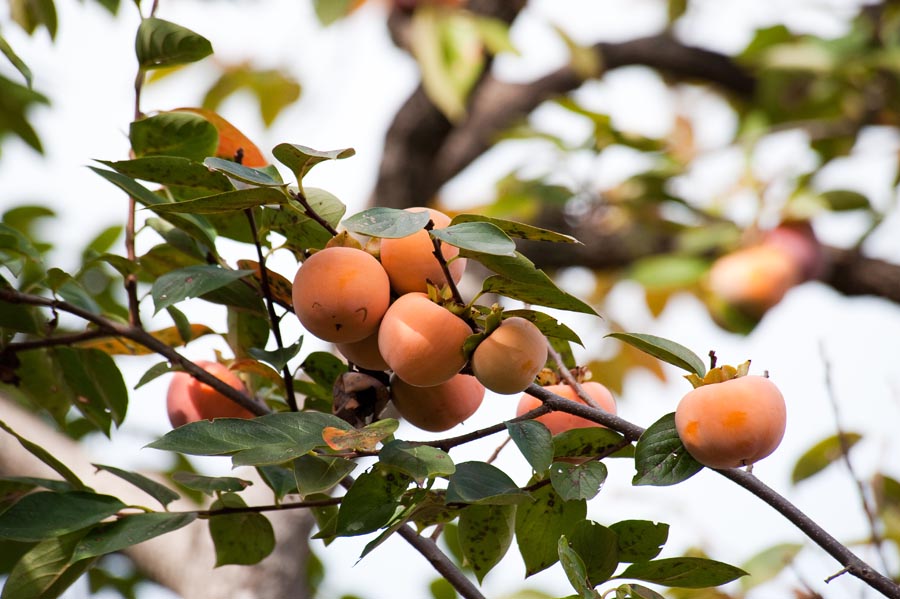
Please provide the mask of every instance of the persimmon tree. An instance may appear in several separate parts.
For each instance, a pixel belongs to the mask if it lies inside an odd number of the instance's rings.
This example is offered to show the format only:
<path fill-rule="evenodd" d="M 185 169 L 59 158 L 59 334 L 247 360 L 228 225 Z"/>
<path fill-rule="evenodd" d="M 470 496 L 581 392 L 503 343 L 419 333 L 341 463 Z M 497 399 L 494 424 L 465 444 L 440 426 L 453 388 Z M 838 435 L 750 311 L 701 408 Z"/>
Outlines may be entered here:
<path fill-rule="evenodd" d="M 395 2 L 386 21 L 394 42 L 417 59 L 423 81 L 391 122 L 371 207 L 351 215 L 337 196 L 306 183 L 309 172 L 324 161 L 351 170 L 352 148 L 316 150 L 293 138 L 262 150 L 216 110 L 223 96 L 242 86 L 257 94 L 267 123 L 300 92 L 284 75 L 227 67 L 201 107 L 145 107 L 140 99 L 150 73 L 202 61 L 214 51 L 202 32 L 161 18 L 165 5 L 142 6 L 135 46 L 137 71 L 129 156 L 105 156 L 89 168 L 122 198 L 123 227 L 103 231 L 87 243 L 79 267 L 70 273 L 55 266 L 35 222 L 52 214 L 40 206 L 9 207 L 0 224 L 0 435 L 0 527 L 6 598 L 57 597 L 85 573 L 95 586 L 134 596 L 137 581 L 152 579 L 185 596 L 315 596 L 316 564 L 308 545 L 367 535 L 363 558 L 395 534 L 410 544 L 438 574 L 434 597 L 483 597 L 479 584 L 516 543 L 528 575 L 560 567 L 571 585 L 553 596 L 630 598 L 736 596 L 713 588 L 747 576 L 761 581 L 787 567 L 801 547 L 778 544 L 741 568 L 704 555 L 667 555 L 668 518 L 597 521 L 587 518 L 587 504 L 601 496 L 609 459 L 634 462 L 633 484 L 665 487 L 683 482 L 704 468 L 681 443 L 673 409 L 640 426 L 616 415 L 606 397 L 621 392 L 623 369 L 669 363 L 709 395 L 748 371 L 707 362 L 678 342 L 612 325 L 608 341 L 622 348 L 615 360 L 576 360 L 589 330 L 572 330 L 563 315 L 605 316 L 603 295 L 587 301 L 561 288 L 551 276 L 561 266 L 582 266 L 644 285 L 648 307 L 658 315 L 677 291 L 694 293 L 724 329 L 748 334 L 791 288 L 815 279 L 842 293 L 900 300 L 898 266 L 866 256 L 861 249 L 888 216 L 856 191 L 817 188 L 815 175 L 849 150 L 866 126 L 897 124 L 896 10 L 891 4 L 866 7 L 840 40 L 794 34 L 784 26 L 762 30 L 738 57 L 683 44 L 673 33 L 688 5 L 671 1 L 669 26 L 654 37 L 583 47 L 570 40 L 571 64 L 532 83 L 503 83 L 490 70 L 494 54 L 512 50 L 508 32 L 526 3 L 473 0 L 466 2 Z M 768 132 L 802 130 L 821 163 L 787 181 L 741 181 L 759 194 L 761 207 L 749 224 L 678 193 L 678 183 L 703 157 L 687 115 L 661 140 L 633 135 L 580 101 L 576 89 L 625 64 L 657 69 L 674 94 L 699 82 L 710 95 L 726 99 L 740 123 L 732 142 L 752 154 Z M 560 158 L 624 147 L 648 157 L 651 167 L 596 196 L 547 174 L 527 179 L 514 171 L 498 181 L 495 203 L 441 220 L 434 208 L 442 186 L 505 137 L 538 140 L 558 148 Z M 86 434 L 116 435 L 136 389 L 163 375 L 185 382 L 204 384 L 204 401 L 232 401 L 237 418 L 178 417 L 177 426 L 143 450 L 170 453 L 179 465 L 162 475 L 88 462 L 77 444 Z M 857 483 L 881 563 L 870 564 L 753 473 L 746 459 L 741 466 L 716 471 L 772 507 L 834 561 L 835 576 L 853 576 L 874 593 L 900 598 L 895 560 L 900 484 L 886 473 Z M 31 71 L 2 38 L 3 53 L 24 83 L 2 78 L 0 134 L 14 134 L 39 151 L 39 133 L 28 123 L 29 107 L 45 99 L 31 88 Z M 508 438 L 530 469 L 530 479 L 516 480 L 487 459 L 459 461 L 453 449 L 494 436 Z M 532 402 L 480 430 L 442 432 L 479 408 L 482 383 Z M 864 212 L 870 223 L 851 250 L 828 247 L 817 241 L 811 221 L 845 211 Z M 545 369 L 510 368 L 511 383 L 503 376 L 503 332 L 516 327 L 547 344 Z M 799 459 L 793 478 L 803 480 L 848 456 L 859 435 L 838 429 Z M 587 121 L 591 132 L 577 145 L 522 120 L 546 102 Z M 12 2 L 13 15 L 24 30 L 56 29 L 53 2 Z M 232 355 L 215 357 L 230 374 L 216 377 L 205 358 L 190 357 L 190 343 L 219 329 Z M 195 470 L 184 456 L 207 456 L 247 469 L 251 476 L 209 476 Z M 226 323 L 193 322 L 181 308 L 186 301 L 225 307 Z M 345 17 L 361 3 L 315 1 L 323 25 Z M 108 574 L 103 560 L 126 554 L 138 568 L 130 581 Z M 119 368 L 126 355 L 154 356 L 138 381 L 127 380 Z M 599 425 L 551 431 L 538 419 L 552 412 Z M 753 450 L 753 460 L 772 453 L 785 426 L 768 417 L 764 451 Z M 400 437 L 397 420 L 407 409 L 410 422 L 439 435 Z M 467 401 L 445 428 L 440 405 L 456 393 Z M 407 265 L 424 244 L 426 275 L 399 276 Z M 479 349 L 491 352 L 486 379 L 471 365 Z M 199 561 L 221 568 L 213 583 L 205 573 L 183 573 Z M 313 335 L 338 344 L 332 351 L 307 351 Z M 288 339 L 284 324 L 300 316 L 306 334 Z M 724 434 L 745 421 L 722 408 Z M 294 263 L 294 273 L 269 268 L 276 258 Z M 414 409 L 417 390 L 437 407 Z M 376 326 L 385 313 L 391 329 Z"/>

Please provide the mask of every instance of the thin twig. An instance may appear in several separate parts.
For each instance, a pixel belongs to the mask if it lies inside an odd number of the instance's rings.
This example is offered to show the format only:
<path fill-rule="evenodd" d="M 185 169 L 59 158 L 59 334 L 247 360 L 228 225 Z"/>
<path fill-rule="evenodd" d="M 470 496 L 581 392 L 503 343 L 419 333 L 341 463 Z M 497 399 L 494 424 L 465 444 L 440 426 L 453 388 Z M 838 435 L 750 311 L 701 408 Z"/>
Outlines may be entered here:
<path fill-rule="evenodd" d="M 500 453 L 508 444 L 512 438 L 510 437 L 506 437 L 503 442 L 500 443 L 485 462 L 488 464 L 492 464 L 498 457 Z"/>
<path fill-rule="evenodd" d="M 262 249 L 254 216 L 252 209 L 247 208 L 245 212 L 251 231 L 253 242 L 256 248 L 260 273 L 260 280 L 269 318 L 270 324 L 279 352 L 283 352 L 284 346 L 278 318 L 275 312 L 265 259 Z M 285 386 L 286 400 L 291 411 L 299 411 L 294 391 L 293 378 L 289 366 L 284 364 L 282 371 Z"/>
<path fill-rule="evenodd" d="M 565 366 L 561 355 L 548 339 L 547 344 L 548 352 L 557 365 L 558 371 L 563 379 L 582 401 L 592 408 L 602 409 L 596 401 L 588 394 Z"/>
<path fill-rule="evenodd" d="M 429 233 L 429 237 L 432 243 L 433 249 L 433 254 L 439 263 L 447 285 L 451 291 L 454 301 L 461 305 L 466 305 L 454 281 L 450 272 L 448 263 L 442 252 L 441 241 Z M 434 221 L 430 219 L 424 228 L 428 233 L 434 229 Z"/>
<path fill-rule="evenodd" d="M 37 339 L 33 339 L 11 343 L 4 348 L 8 352 L 14 353 L 22 351 L 52 347 L 63 345 L 68 346 L 81 342 L 114 336 L 110 332 L 97 329 L 92 329 L 78 333 L 59 335 L 51 337 Z"/>
<path fill-rule="evenodd" d="M 820 355 L 823 363 L 826 394 L 829 400 L 835 420 L 835 426 L 841 450 L 842 459 L 846 466 L 847 470 L 857 489 L 862 507 L 868 523 L 870 531 L 871 542 L 881 563 L 882 572 L 890 572 L 884 552 L 884 541 L 879 531 L 874 509 L 870 502 L 865 485 L 857 474 L 850 458 L 850 446 L 845 432 L 842 425 L 839 407 L 834 388 L 831 373 L 831 365 L 821 340 L 819 344 Z"/>
<path fill-rule="evenodd" d="M 248 513 L 261 513 L 273 511 L 281 511 L 286 510 L 333 506 L 341 503 L 343 497 L 335 497 L 326 499 L 283 503 L 258 506 L 224 507 L 211 510 L 197 510 L 181 512 L 168 512 L 171 513 L 195 513 L 200 518 L 208 518 L 216 516 L 224 515 Z"/>
<path fill-rule="evenodd" d="M 435 570 L 445 578 L 464 599 L 486 599 L 474 585 L 448 558 L 431 539 L 421 536 L 409 524 L 404 524 L 397 531 L 403 538 L 426 558 Z"/>
<path fill-rule="evenodd" d="M 290 195 L 301 204 L 307 216 L 308 216 L 318 223 L 333 236 L 338 235 L 338 231 L 327 221 L 312 208 L 304 193 L 300 190 L 295 192 L 291 190 Z"/>
<path fill-rule="evenodd" d="M 545 405 L 541 405 L 526 413 L 521 416 L 481 429 L 455 437 L 451 437 L 446 439 L 427 441 L 414 441 L 409 443 L 416 445 L 424 445 L 438 448 L 444 451 L 449 451 L 451 448 L 507 430 L 506 422 L 517 422 L 534 418 L 549 413 L 552 409 Z"/>
<path fill-rule="evenodd" d="M 96 314 L 64 301 L 20 292 L 10 287 L 0 287 L 0 300 L 8 303 L 41 306 L 71 314 L 94 324 L 101 330 L 107 332 L 110 336 L 127 338 L 168 359 L 171 363 L 180 367 L 202 382 L 208 385 L 229 399 L 240 405 L 255 415 L 264 415 L 272 412 L 268 407 L 229 385 L 181 355 L 171 347 L 154 337 L 142 328 L 117 322 Z"/>

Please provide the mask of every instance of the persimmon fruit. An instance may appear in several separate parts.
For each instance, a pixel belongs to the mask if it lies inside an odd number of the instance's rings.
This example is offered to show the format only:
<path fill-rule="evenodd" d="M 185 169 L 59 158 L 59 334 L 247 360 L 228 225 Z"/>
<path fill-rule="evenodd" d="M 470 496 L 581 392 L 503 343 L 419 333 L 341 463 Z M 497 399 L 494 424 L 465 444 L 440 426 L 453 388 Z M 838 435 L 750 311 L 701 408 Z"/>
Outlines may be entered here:
<path fill-rule="evenodd" d="M 708 288 L 715 296 L 755 317 L 759 317 L 782 300 L 787 291 L 802 281 L 803 277 L 801 268 L 797 261 L 780 248 L 765 243 L 744 248 L 723 256 L 714 262 L 708 274 Z"/>
<path fill-rule="evenodd" d="M 428 280 L 436 286 L 446 285 L 447 281 L 439 262 L 434 254 L 434 246 L 428 231 L 423 229 L 405 237 L 392 239 L 386 238 L 381 240 L 380 249 L 380 260 L 389 277 L 391 286 L 396 293 L 400 295 L 413 292 L 426 292 Z M 448 267 L 454 283 L 459 282 L 465 269 L 466 261 L 463 257 L 450 261 L 459 255 L 459 248 L 441 242 L 441 254 L 449 262 Z M 405 209 L 410 212 L 418 212 L 427 211 L 436 229 L 446 228 L 452 220 L 447 215 L 435 209 L 419 207 Z"/>
<path fill-rule="evenodd" d="M 375 333 L 390 302 L 390 287 L 388 277 L 378 260 L 364 251 L 348 247 L 330 247 L 314 253 L 299 268 L 293 281 L 292 296 L 294 310 L 304 328 L 320 339 L 336 343 L 349 343 L 359 341 Z"/>
<path fill-rule="evenodd" d="M 547 342 L 538 327 L 523 317 L 511 317 L 506 319 L 482 341 L 478 345 L 472 355 L 471 364 L 474 376 L 488 389 L 501 394 L 519 393 L 529 386 L 543 367 L 547 357 Z"/>
<path fill-rule="evenodd" d="M 780 249 L 795 262 L 800 270 L 802 279 L 807 280 L 815 279 L 822 275 L 825 267 L 825 258 L 823 249 L 816 237 L 814 230 L 808 221 L 787 221 L 765 232 L 762 241 L 763 245 Z"/>
<path fill-rule="evenodd" d="M 703 385 L 687 393 L 678 404 L 675 414 L 675 423 L 678 434 L 689 453 L 700 463 L 711 468 L 730 468 L 750 465 L 771 454 L 779 445 L 784 435 L 786 424 L 786 408 L 784 398 L 775 384 L 766 377 L 747 375 L 722 382 Z"/>
<path fill-rule="evenodd" d="M 392 399 L 395 408 L 403 418 L 416 427 L 431 432 L 442 432 L 454 427 L 467 419 L 475 413 L 481 404 L 485 393 L 485 388 L 473 375 L 457 374 L 445 382 L 435 386 L 425 387 L 411 385 L 394 374 L 390 383 Z"/>
<path fill-rule="evenodd" d="M 254 414 L 206 384 L 200 381 L 187 372 L 176 372 L 171 379 L 167 393 L 167 412 L 172 427 L 178 427 L 187 423 L 207 419 L 231 417 L 236 418 L 253 418 Z M 245 393 L 247 389 L 241 380 L 223 364 L 216 361 L 196 361 L 197 365 L 235 389 Z"/>
<path fill-rule="evenodd" d="M 341 354 L 350 362 L 364 369 L 376 371 L 385 371 L 390 368 L 378 349 L 378 329 L 376 332 L 359 341 L 347 343 L 339 343 L 335 346 Z"/>
<path fill-rule="evenodd" d="M 472 331 L 466 322 L 443 307 L 433 302 L 423 293 L 408 293 L 400 297 L 392 303 L 383 317 L 378 335 L 378 348 L 385 361 L 402 380 L 413 386 L 431 387 L 445 382 L 458 373 L 467 362 L 463 350 L 463 344 Z"/>
<path fill-rule="evenodd" d="M 559 411 L 554 411 L 534 419 L 545 425 L 550 431 L 554 435 L 576 428 L 601 427 L 599 423 L 571 414 Z M 611 392 L 603 385 L 596 382 L 588 381 L 580 384 L 585 392 L 605 411 L 615 415 L 617 411 L 617 405 Z M 568 384 L 546 385 L 546 390 L 569 400 L 585 404 Z M 521 396 L 517 407 L 516 416 L 520 416 L 542 405 L 541 400 L 527 393 Z"/>

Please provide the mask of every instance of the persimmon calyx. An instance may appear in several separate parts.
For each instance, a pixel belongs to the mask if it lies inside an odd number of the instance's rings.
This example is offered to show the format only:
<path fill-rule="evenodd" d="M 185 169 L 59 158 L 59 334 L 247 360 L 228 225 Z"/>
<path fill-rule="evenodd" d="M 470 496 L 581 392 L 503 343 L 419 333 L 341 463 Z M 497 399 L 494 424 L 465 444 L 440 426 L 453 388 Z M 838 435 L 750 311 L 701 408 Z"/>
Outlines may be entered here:
<path fill-rule="evenodd" d="M 748 375 L 751 362 L 752 361 L 748 360 L 736 366 L 724 365 L 710 369 L 702 378 L 693 373 L 684 376 L 690 382 L 695 389 L 707 385 L 719 383 Z"/>

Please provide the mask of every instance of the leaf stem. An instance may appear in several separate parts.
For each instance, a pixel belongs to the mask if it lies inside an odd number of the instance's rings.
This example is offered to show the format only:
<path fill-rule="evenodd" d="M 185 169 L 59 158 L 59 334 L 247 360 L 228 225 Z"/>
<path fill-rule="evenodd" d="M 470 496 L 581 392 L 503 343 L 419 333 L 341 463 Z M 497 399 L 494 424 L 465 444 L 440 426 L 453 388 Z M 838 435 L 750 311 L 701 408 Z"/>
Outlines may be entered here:
<path fill-rule="evenodd" d="M 295 191 L 288 191 L 291 197 L 301 204 L 307 216 L 311 218 L 320 225 L 333 236 L 338 235 L 338 231 L 327 221 L 313 209 L 302 190 Z"/>

